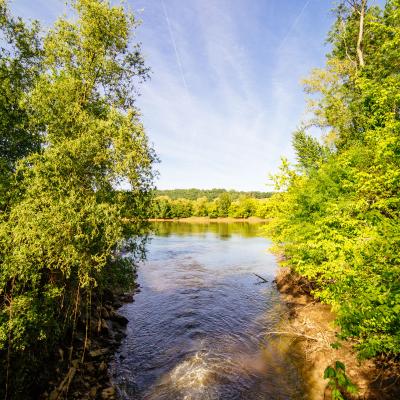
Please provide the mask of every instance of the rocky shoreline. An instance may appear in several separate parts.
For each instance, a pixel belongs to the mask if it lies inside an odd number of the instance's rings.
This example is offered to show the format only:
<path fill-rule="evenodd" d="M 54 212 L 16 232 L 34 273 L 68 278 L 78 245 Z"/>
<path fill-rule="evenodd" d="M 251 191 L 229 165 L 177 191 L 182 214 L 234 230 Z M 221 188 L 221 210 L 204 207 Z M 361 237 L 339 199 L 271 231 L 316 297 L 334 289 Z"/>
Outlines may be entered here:
<path fill-rule="evenodd" d="M 75 400 L 117 400 L 117 392 L 111 381 L 109 373 L 109 363 L 120 343 L 126 335 L 125 331 L 128 320 L 117 312 L 122 305 L 134 301 L 134 293 L 141 291 L 138 284 L 132 293 L 126 293 L 116 294 L 108 291 L 102 298 L 102 304 L 93 305 L 89 324 L 84 324 L 78 319 L 77 330 L 73 344 L 72 358 L 68 354 L 68 348 L 59 347 L 59 354 L 54 364 L 55 377 L 49 381 L 47 390 L 39 398 L 49 400 L 64 400 L 68 399 Z"/>

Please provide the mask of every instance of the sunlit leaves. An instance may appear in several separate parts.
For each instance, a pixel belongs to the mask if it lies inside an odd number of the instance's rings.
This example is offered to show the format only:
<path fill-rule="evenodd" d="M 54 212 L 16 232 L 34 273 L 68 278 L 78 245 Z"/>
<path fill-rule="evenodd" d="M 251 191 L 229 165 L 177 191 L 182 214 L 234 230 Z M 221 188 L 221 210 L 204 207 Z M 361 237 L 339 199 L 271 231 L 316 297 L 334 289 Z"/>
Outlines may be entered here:
<path fill-rule="evenodd" d="M 318 157 L 320 145 L 304 135 L 296 135 L 294 143 L 300 165 L 291 168 L 284 162 L 277 180 L 286 184 L 286 191 L 271 198 L 271 220 L 266 230 L 286 257 L 285 263 L 314 283 L 314 295 L 332 306 L 335 311 L 342 338 L 353 338 L 362 357 L 370 357 L 381 353 L 396 355 L 400 352 L 400 320 L 398 305 L 400 294 L 399 270 L 400 238 L 400 194 L 399 77 L 395 59 L 398 55 L 399 24 L 398 19 L 400 4 L 396 1 L 389 1 L 384 14 L 373 8 L 368 11 L 365 35 L 365 67 L 357 69 L 350 59 L 354 57 L 355 18 L 350 12 L 339 10 L 338 21 L 330 36 L 333 48 L 325 69 L 315 71 L 306 82 L 306 90 L 314 96 L 310 105 L 315 117 L 310 122 L 333 133 L 325 144 L 331 149 L 327 157 Z"/>

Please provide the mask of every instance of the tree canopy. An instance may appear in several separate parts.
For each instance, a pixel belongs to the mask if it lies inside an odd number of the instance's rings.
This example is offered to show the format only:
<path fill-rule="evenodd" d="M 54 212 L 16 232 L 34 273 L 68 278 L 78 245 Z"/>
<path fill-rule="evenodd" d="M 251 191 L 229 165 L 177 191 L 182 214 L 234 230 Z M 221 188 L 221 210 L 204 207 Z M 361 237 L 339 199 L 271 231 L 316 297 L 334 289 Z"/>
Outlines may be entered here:
<path fill-rule="evenodd" d="M 281 191 L 272 197 L 270 207 L 273 217 L 267 228 L 268 234 L 274 239 L 276 250 L 285 254 L 285 265 L 289 265 L 298 273 L 314 282 L 314 296 L 331 305 L 336 314 L 341 338 L 352 338 L 362 358 L 383 354 L 394 357 L 400 353 L 400 284 L 398 279 L 400 271 L 400 228 L 399 224 L 400 204 L 400 78 L 399 74 L 400 4 L 399 0 L 388 0 L 384 8 L 369 6 L 366 1 L 342 1 L 338 7 L 336 21 L 328 37 L 332 47 L 325 68 L 314 70 L 309 78 L 305 80 L 305 88 L 310 97 L 309 105 L 314 117 L 309 121 L 304 121 L 302 129 L 294 135 L 293 143 L 297 156 L 297 164 L 291 165 L 284 161 L 280 174 L 275 177 Z M 324 133 L 319 141 L 307 134 L 307 127 L 319 127 Z"/>
<path fill-rule="evenodd" d="M 74 16 L 60 18 L 49 32 L 42 35 L 36 22 L 29 28 L 22 20 L 11 17 L 5 3 L 1 0 L 1 28 L 8 45 L 1 50 L 0 67 L 2 89 L 0 97 L 1 128 L 1 165 L 8 182 L 1 193 L 3 209 L 0 218 L 0 344 L 1 362 L 0 385 L 16 398 L 27 393 L 26 385 L 35 383 L 29 375 L 41 357 L 50 352 L 59 339 L 73 332 L 82 306 L 90 300 L 93 290 L 99 293 L 116 285 L 130 286 L 134 279 L 135 261 L 141 257 L 145 238 L 147 211 L 151 200 L 154 153 L 149 144 L 135 105 L 135 95 L 138 83 L 147 78 L 148 72 L 138 45 L 133 42 L 133 31 L 137 25 L 134 15 L 126 11 L 123 6 L 112 6 L 102 0 L 76 0 L 72 4 Z M 120 256 L 122 247 L 131 249 L 130 258 Z M 124 192 L 120 190 L 122 184 L 130 189 Z"/>

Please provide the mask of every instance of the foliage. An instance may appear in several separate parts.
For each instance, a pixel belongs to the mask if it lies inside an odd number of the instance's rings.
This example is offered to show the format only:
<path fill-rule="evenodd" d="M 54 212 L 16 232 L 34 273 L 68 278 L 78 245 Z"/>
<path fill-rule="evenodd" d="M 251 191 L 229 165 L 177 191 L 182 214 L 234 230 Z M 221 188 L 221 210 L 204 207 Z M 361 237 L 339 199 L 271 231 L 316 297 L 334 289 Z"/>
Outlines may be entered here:
<path fill-rule="evenodd" d="M 154 156 L 134 105 L 136 84 L 148 76 L 138 45 L 132 44 L 132 32 L 137 24 L 133 16 L 121 6 L 111 6 L 102 0 L 78 0 L 72 3 L 77 16 L 60 18 L 43 39 L 43 49 L 39 43 L 36 25 L 30 30 L 19 20 L 8 19 L 5 4 L 1 3 L 4 23 L 15 46 L 8 59 L 2 59 L 0 68 L 9 68 L 18 79 L 12 85 L 19 85 L 14 102 L 24 106 L 15 116 L 5 105 L 1 112 L 7 115 L 5 131 L 11 129 L 24 139 L 6 149 L 1 155 L 8 163 L 13 184 L 8 189 L 8 210 L 1 215 L 0 233 L 0 321 L 1 387 L 8 383 L 8 397 L 26 398 L 27 385 L 32 384 L 32 371 L 43 356 L 52 352 L 56 343 L 74 330 L 80 310 L 95 288 L 97 292 L 119 285 L 129 286 L 133 283 L 135 260 L 143 256 L 147 213 L 151 198 Z M 131 258 L 121 257 L 121 248 L 130 250 Z M 129 185 L 129 191 L 117 190 L 122 185 Z M 5 143 L 11 143 L 1 132 Z M 32 63 L 32 70 L 24 70 Z M 40 137 L 40 147 L 35 143 Z"/>
<path fill-rule="evenodd" d="M 250 192 L 220 189 L 198 189 L 192 188 L 190 189 L 180 189 L 160 190 L 156 190 L 156 196 L 167 196 L 174 200 L 181 198 L 192 200 L 195 200 L 204 197 L 209 201 L 214 200 L 220 197 L 228 194 L 231 200 L 236 200 L 242 196 L 246 196 L 258 199 L 268 198 L 273 194 L 269 192 L 250 191 Z"/>
<path fill-rule="evenodd" d="M 337 316 L 336 322 L 341 329 L 340 338 L 352 338 L 361 357 L 371 357 L 381 353 L 394 356 L 400 353 L 400 283 L 398 279 L 400 268 L 400 228 L 398 223 L 400 214 L 400 77 L 398 73 L 398 46 L 400 42 L 400 1 L 389 0 L 382 12 L 376 6 L 367 10 L 364 31 L 364 66 L 360 66 L 355 59 L 359 17 L 356 11 L 341 4 L 338 11 L 338 18 L 329 37 L 333 47 L 325 69 L 314 71 L 306 82 L 306 90 L 311 96 L 310 104 L 314 117 L 303 126 L 317 126 L 325 132 L 320 143 L 303 135 L 296 134 L 294 140 L 299 163 L 293 167 L 284 161 L 280 174 L 274 178 L 281 191 L 272 197 L 268 206 L 271 218 L 266 233 L 274 239 L 276 249 L 285 254 L 287 263 L 298 273 L 314 282 L 314 295 L 332 306 Z"/>
<path fill-rule="evenodd" d="M 27 106 L 23 101 L 25 95 L 32 87 L 41 67 L 41 46 L 39 38 L 39 25 L 35 21 L 31 27 L 27 27 L 21 19 L 13 18 L 8 11 L 5 0 L 0 0 L 0 34 L 3 39 L 3 45 L 0 49 L 0 210 L 5 210 L 9 199 L 9 192 L 16 161 L 32 152 L 40 151 L 40 139 L 38 130 L 32 127 L 29 120 Z"/>
<path fill-rule="evenodd" d="M 268 205 L 268 199 L 257 199 L 246 196 L 242 196 L 237 199 L 232 201 L 230 193 L 223 192 L 220 196 L 213 200 L 208 201 L 206 197 L 201 197 L 197 199 L 191 200 L 183 198 L 173 199 L 167 196 L 158 196 L 154 198 L 151 209 L 150 214 L 152 218 L 168 219 L 192 217 L 190 216 L 215 218 L 222 217 L 245 218 L 253 217 L 266 218 L 269 214 Z"/>
<path fill-rule="evenodd" d="M 341 361 L 336 361 L 333 367 L 329 366 L 325 369 L 324 374 L 324 379 L 328 379 L 328 383 L 327 385 L 331 390 L 331 396 L 332 400 L 343 400 L 346 398 L 342 396 L 347 393 L 350 394 L 356 394 L 358 390 L 356 386 L 352 383 L 346 374 L 345 366 Z"/>

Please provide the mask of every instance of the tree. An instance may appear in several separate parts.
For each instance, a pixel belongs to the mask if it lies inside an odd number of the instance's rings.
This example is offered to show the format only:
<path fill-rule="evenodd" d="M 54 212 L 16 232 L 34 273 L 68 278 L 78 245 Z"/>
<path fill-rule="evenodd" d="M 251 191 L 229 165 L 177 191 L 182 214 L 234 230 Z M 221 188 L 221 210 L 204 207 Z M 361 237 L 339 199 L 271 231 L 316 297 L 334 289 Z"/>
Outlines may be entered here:
<path fill-rule="evenodd" d="M 298 164 L 302 167 L 308 171 L 313 168 L 316 168 L 323 158 L 324 154 L 324 149 L 314 137 L 308 136 L 303 130 L 299 130 L 294 133 L 293 138 L 292 145 L 296 152 Z"/>
<path fill-rule="evenodd" d="M 221 217 L 227 217 L 229 212 L 229 208 L 232 202 L 230 195 L 227 193 L 222 193 L 216 201 L 217 202 L 218 216 Z"/>
<path fill-rule="evenodd" d="M 400 297 L 399 270 L 399 225 L 397 221 L 400 216 L 400 135 L 399 100 L 400 80 L 398 72 L 398 45 L 400 41 L 400 1 L 388 0 L 383 13 L 378 7 L 366 8 L 366 1 L 350 2 L 358 7 L 348 7 L 348 2 L 340 4 L 337 14 L 338 19 L 329 35 L 333 50 L 328 54 L 326 68 L 314 71 L 306 83 L 306 90 L 314 96 L 311 102 L 313 118 L 302 126 L 317 126 L 329 132 L 323 139 L 329 146 L 328 156 L 324 157 L 325 147 L 314 141 L 304 133 L 297 133 L 293 141 L 299 163 L 294 167 L 284 164 L 277 182 L 284 183 L 282 191 L 271 198 L 270 207 L 272 216 L 267 229 L 279 251 L 285 254 L 286 262 L 294 271 L 312 282 L 315 296 L 333 307 L 342 339 L 353 338 L 361 357 L 371 357 L 382 354 L 396 358 L 400 352 L 399 328 L 400 324 L 398 301 Z M 317 158 L 318 168 L 312 167 Z"/>
<path fill-rule="evenodd" d="M 17 383 L 22 381 L 25 386 L 33 383 L 29 372 L 47 354 L 52 351 L 57 341 L 68 333 L 74 332 L 79 309 L 89 302 L 93 292 L 133 283 L 135 262 L 143 253 L 145 227 L 152 186 L 152 164 L 155 158 L 134 105 L 136 85 L 148 76 L 139 46 L 132 44 L 132 31 L 137 25 L 133 15 L 126 12 L 122 6 L 111 6 L 102 0 L 77 0 L 73 4 L 77 19 L 60 18 L 44 38 L 43 57 L 43 69 L 34 81 L 31 89 L 23 84 L 26 91 L 27 113 L 28 127 L 40 127 L 40 136 L 44 145 L 40 151 L 28 152 L 17 164 L 15 174 L 17 196 L 10 201 L 10 211 L 0 224 L 0 258 L 1 262 L 0 293 L 2 303 L 0 311 L 0 348 L 1 356 L 8 352 L 8 365 L 1 363 L 1 380 L 8 379 L 9 392 L 18 393 Z M 122 247 L 128 248 L 133 256 L 126 259 L 119 254 Z M 129 196 L 118 190 L 122 184 L 129 185 Z M 4 370 L 12 371 L 14 375 L 6 374 Z"/>
<path fill-rule="evenodd" d="M 12 174 L 15 170 L 15 166 L 17 161 L 31 153 L 40 151 L 41 140 L 38 130 L 31 126 L 28 117 L 27 104 L 23 101 L 27 93 L 31 89 L 41 69 L 41 47 L 39 35 L 39 25 L 35 21 L 30 28 L 20 19 L 13 18 L 10 14 L 5 0 L 0 0 L 0 31 L 4 41 L 4 46 L 0 48 L 0 209 L 4 212 L 11 194 L 11 186 Z"/>

